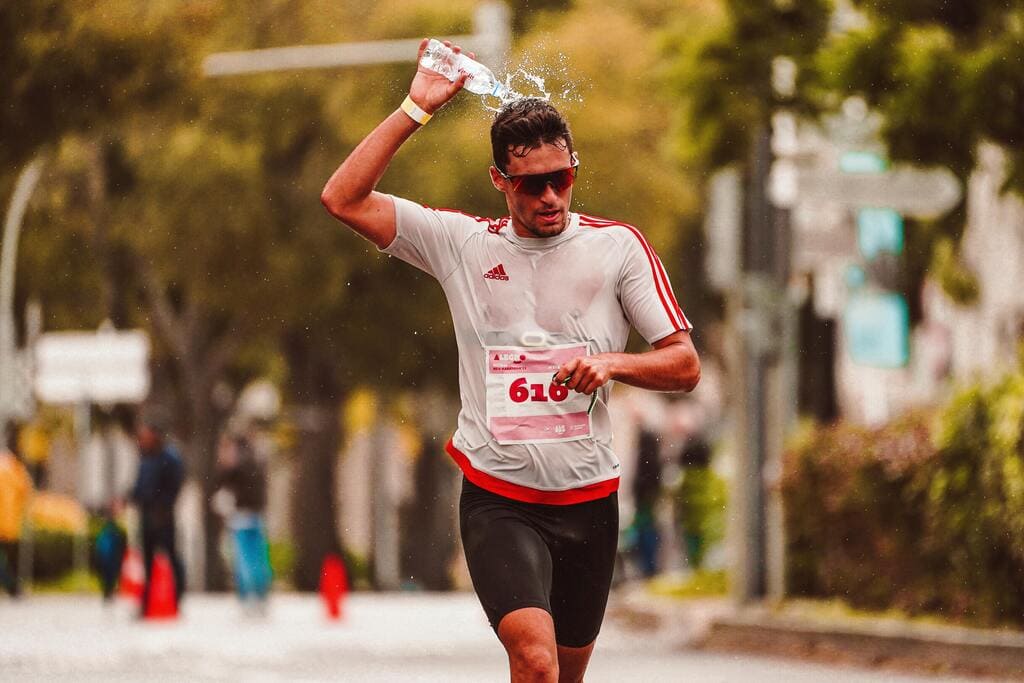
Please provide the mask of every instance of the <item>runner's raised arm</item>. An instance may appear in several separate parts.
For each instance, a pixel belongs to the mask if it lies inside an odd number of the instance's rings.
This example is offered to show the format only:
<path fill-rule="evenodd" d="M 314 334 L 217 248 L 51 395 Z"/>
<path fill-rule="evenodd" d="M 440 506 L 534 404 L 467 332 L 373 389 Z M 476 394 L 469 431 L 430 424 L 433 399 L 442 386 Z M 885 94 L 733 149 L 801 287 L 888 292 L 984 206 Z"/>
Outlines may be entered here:
<path fill-rule="evenodd" d="M 394 208 L 392 198 L 374 189 L 401 145 L 422 125 L 400 107 L 367 135 L 332 175 L 322 191 L 321 202 L 330 213 L 379 247 L 384 248 L 393 241 L 396 233 Z M 467 77 L 465 74 L 453 83 L 442 75 L 419 66 L 410 87 L 409 97 L 416 106 L 428 115 L 432 115 L 460 91 Z M 424 39 L 419 46 L 417 65 L 427 45 L 429 39 Z M 455 52 L 460 52 L 461 48 L 444 41 Z"/>

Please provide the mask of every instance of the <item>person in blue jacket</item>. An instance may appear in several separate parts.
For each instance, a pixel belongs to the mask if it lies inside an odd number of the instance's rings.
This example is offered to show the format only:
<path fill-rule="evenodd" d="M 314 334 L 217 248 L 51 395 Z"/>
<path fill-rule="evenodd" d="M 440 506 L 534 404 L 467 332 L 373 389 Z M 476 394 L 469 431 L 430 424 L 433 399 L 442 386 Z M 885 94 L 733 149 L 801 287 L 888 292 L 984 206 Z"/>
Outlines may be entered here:
<path fill-rule="evenodd" d="M 175 447 L 167 442 L 165 428 L 154 419 L 142 419 L 136 434 L 140 452 L 140 465 L 131 496 L 140 513 L 143 558 L 146 578 L 141 604 L 144 615 L 150 593 L 153 564 L 156 552 L 161 550 L 166 553 L 173 569 L 175 584 L 175 601 L 180 602 L 185 583 L 184 567 L 177 550 L 174 508 L 184 481 L 185 472 L 183 462 Z"/>

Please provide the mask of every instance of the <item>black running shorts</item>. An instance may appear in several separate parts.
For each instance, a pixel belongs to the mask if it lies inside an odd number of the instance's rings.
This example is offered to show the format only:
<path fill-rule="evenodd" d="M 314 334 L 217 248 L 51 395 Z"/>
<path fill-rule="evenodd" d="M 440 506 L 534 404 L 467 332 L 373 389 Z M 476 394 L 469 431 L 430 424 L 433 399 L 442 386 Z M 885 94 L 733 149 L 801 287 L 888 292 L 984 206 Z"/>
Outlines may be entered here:
<path fill-rule="evenodd" d="M 496 632 L 502 617 L 518 609 L 534 606 L 548 611 L 553 616 L 557 645 L 582 648 L 595 640 L 602 622 L 612 579 L 618 535 L 618 506 L 616 493 L 601 499 L 572 505 L 547 505 L 515 501 L 484 490 L 464 478 L 460 504 L 461 535 L 473 585 L 492 627 Z"/>

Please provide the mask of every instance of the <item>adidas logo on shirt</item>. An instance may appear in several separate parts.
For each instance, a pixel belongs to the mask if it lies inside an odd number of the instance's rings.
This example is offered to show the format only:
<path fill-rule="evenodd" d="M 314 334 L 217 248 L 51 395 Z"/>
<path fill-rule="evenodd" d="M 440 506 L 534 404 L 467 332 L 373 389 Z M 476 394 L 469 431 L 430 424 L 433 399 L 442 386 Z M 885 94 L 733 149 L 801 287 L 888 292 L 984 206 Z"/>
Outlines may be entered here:
<path fill-rule="evenodd" d="M 508 281 L 510 279 L 504 269 L 503 264 L 499 264 L 484 274 L 484 278 L 504 281 Z"/>

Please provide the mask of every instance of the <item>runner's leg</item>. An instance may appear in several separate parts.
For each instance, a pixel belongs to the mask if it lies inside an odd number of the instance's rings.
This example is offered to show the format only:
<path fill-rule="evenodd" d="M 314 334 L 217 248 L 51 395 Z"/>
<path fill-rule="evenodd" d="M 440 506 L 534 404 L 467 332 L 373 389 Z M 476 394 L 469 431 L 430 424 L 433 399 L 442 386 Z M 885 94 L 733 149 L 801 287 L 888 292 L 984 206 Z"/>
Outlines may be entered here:
<path fill-rule="evenodd" d="M 476 593 L 492 626 L 508 652 L 513 681 L 555 681 L 557 677 L 557 656 L 553 621 L 550 613 L 551 555 L 543 538 L 527 520 L 522 505 L 483 490 L 464 480 L 460 506 L 460 527 L 467 563 Z"/>
<path fill-rule="evenodd" d="M 590 644 L 580 648 L 575 648 L 557 645 L 557 655 L 559 671 L 558 683 L 581 683 L 584 679 L 584 674 L 587 668 L 595 643 L 591 642 Z"/>
<path fill-rule="evenodd" d="M 559 536 L 556 545 L 552 547 L 552 581 L 551 604 L 555 622 L 560 681 L 582 681 L 602 623 L 614 569 L 618 535 L 618 508 L 617 495 L 613 494 L 607 498 L 580 504 L 567 511 L 558 528 Z"/>
<path fill-rule="evenodd" d="M 513 611 L 502 618 L 497 630 L 498 635 L 508 654 L 512 683 L 529 682 L 555 683 L 558 679 L 559 658 L 556 651 L 554 625 L 551 615 L 541 608 L 528 607 Z"/>

